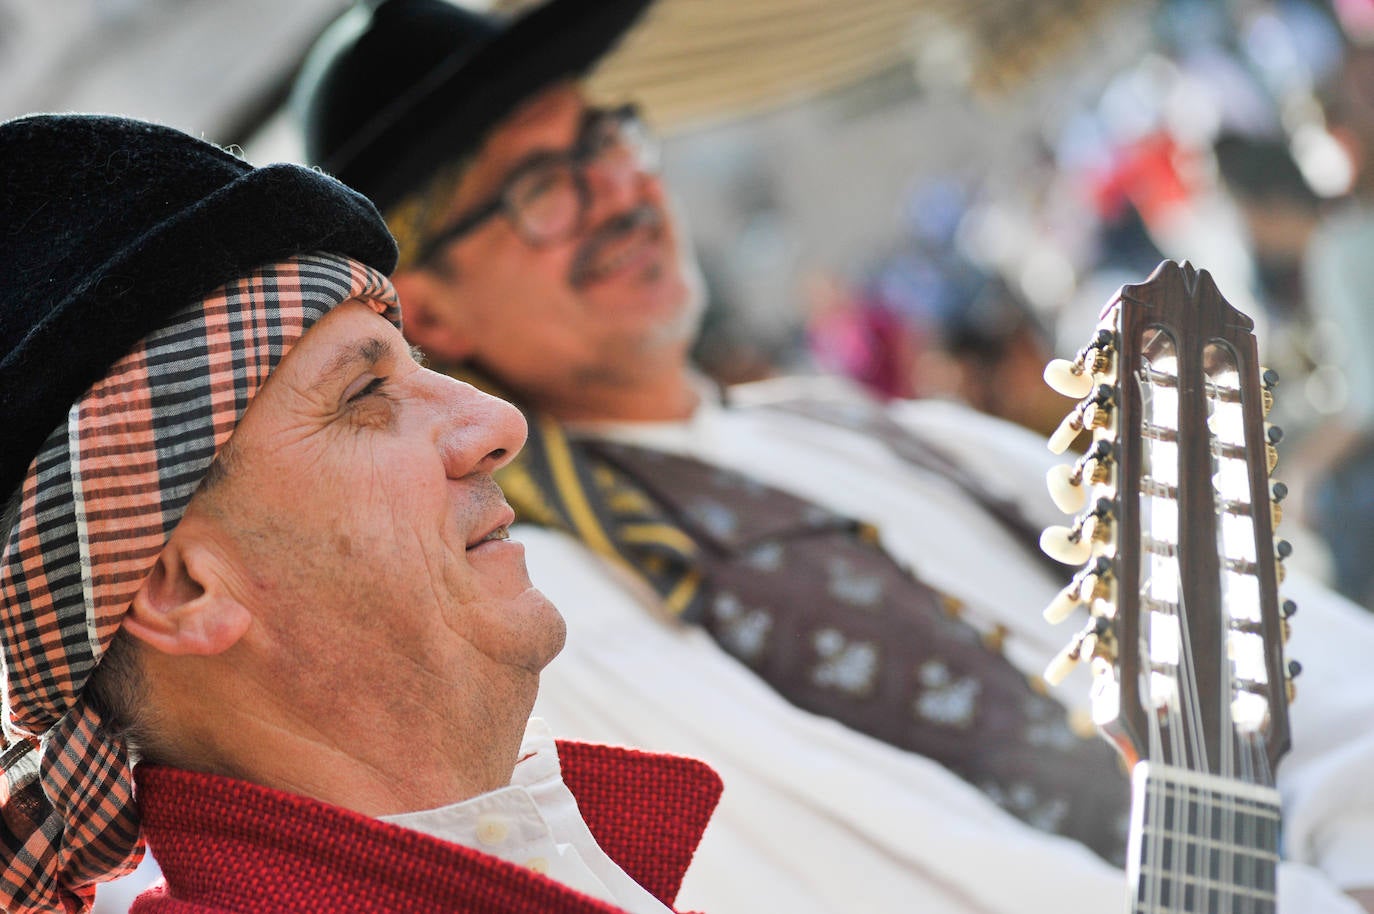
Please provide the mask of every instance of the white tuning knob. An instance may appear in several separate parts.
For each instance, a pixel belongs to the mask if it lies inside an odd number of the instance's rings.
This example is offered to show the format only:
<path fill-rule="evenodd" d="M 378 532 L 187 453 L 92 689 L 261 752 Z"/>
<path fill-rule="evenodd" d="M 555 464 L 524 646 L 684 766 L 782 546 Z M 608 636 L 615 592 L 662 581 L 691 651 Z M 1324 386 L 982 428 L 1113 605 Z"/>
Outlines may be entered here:
<path fill-rule="evenodd" d="M 1087 562 L 1092 553 L 1092 544 L 1089 537 L 1081 532 L 1076 532 L 1070 528 L 1056 525 L 1048 527 L 1042 532 L 1039 543 L 1043 552 L 1050 557 L 1064 564 L 1077 565 Z"/>
<path fill-rule="evenodd" d="M 1050 497 L 1058 508 L 1066 514 L 1077 514 L 1087 504 L 1088 492 L 1087 487 L 1082 484 L 1082 478 L 1073 465 L 1058 465 L 1051 468 L 1047 474 L 1046 480 Z"/>
<path fill-rule="evenodd" d="M 1070 616 L 1082 602 L 1079 596 L 1081 584 L 1076 580 L 1056 595 L 1043 611 L 1043 616 L 1050 624 L 1059 624 Z"/>
<path fill-rule="evenodd" d="M 1082 578 L 1079 589 L 1079 601 L 1086 603 L 1091 603 L 1095 598 L 1097 591 L 1103 572 L 1099 569 L 1092 573 L 1082 574 Z"/>
<path fill-rule="evenodd" d="M 1068 449 L 1083 430 L 1082 421 L 1078 409 L 1076 409 L 1067 415 L 1048 439 L 1047 446 L 1052 453 L 1062 454 Z"/>
<path fill-rule="evenodd" d="M 1066 359 L 1057 358 L 1050 361 L 1044 370 L 1043 376 L 1046 383 L 1055 391 L 1067 397 L 1080 399 L 1088 395 L 1092 388 L 1093 382 L 1091 375 L 1076 363 Z"/>
<path fill-rule="evenodd" d="M 1046 667 L 1042 676 L 1050 685 L 1060 685 L 1080 660 L 1082 646 L 1081 641 L 1075 639 L 1055 656 Z"/>

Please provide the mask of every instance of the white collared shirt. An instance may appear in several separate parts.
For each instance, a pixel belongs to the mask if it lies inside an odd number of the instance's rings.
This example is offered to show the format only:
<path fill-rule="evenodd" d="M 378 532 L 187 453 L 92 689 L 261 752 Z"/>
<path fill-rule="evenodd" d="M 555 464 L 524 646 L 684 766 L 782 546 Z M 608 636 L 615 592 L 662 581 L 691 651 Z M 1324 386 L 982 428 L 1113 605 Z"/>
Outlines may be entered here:
<path fill-rule="evenodd" d="M 697 757 L 712 765 L 727 786 L 677 899 L 682 907 L 723 914 L 757 911 L 763 886 L 771 909 L 820 914 L 897 909 L 917 898 L 925 914 L 1014 914 L 1030 910 L 1093 914 L 1125 905 L 1125 876 L 1073 841 L 1036 831 L 998 808 L 978 790 L 937 764 L 791 706 L 699 629 L 666 620 L 652 591 L 562 532 L 517 525 L 511 535 L 525 544 L 531 580 L 559 606 L 568 622 L 567 646 L 544 672 L 536 710 L 562 735 Z M 1010 534 L 943 477 L 915 467 L 866 435 L 785 411 L 726 408 L 708 396 L 690 419 L 681 422 L 569 424 L 570 433 L 652 448 L 747 472 L 756 479 L 878 527 L 885 547 L 926 581 L 965 602 L 964 619 L 977 627 L 1006 626 L 1005 655 L 1025 673 L 1038 673 L 1073 633 L 1047 624 L 1039 612 L 1061 587 Z M 1290 570 L 1282 590 L 1302 607 L 1288 650 L 1305 665 L 1293 714 L 1293 747 L 1278 770 L 1285 803 L 1286 862 L 1279 868 L 1280 911 L 1307 914 L 1359 911 L 1335 890 L 1374 882 L 1374 792 L 1369 787 L 1374 744 L 1374 617 Z M 1045 471 L 1060 460 L 1027 430 L 945 402 L 894 403 L 891 417 L 942 446 L 997 494 L 1015 497 L 1030 517 L 1043 524 L 1065 522 L 1045 493 Z M 1091 676 L 1081 668 L 1053 692 L 1068 708 L 1086 711 Z M 766 384 L 731 391 L 732 404 L 769 400 Z"/>
<path fill-rule="evenodd" d="M 561 770 L 551 729 L 541 720 L 533 717 L 528 724 L 510 785 L 445 807 L 380 817 L 384 821 L 412 829 L 477 850 L 543 874 L 574 889 L 637 914 L 671 914 L 670 909 L 632 879 L 599 846 L 584 821 L 573 796 L 561 776 Z"/>

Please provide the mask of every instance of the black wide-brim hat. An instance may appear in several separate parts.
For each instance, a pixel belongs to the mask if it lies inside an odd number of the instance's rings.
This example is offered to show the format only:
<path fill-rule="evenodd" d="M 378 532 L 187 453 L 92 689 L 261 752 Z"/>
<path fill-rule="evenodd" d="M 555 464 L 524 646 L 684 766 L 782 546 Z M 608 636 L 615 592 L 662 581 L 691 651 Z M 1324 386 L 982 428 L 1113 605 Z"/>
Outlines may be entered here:
<path fill-rule="evenodd" d="M 373 9 L 358 5 L 333 24 L 317 42 L 305 64 L 295 90 L 296 104 L 303 120 L 306 159 L 371 198 L 384 212 L 411 192 L 423 186 L 439 167 L 475 149 L 487 131 L 538 91 L 562 79 L 584 75 L 632 25 L 653 0 L 552 0 L 509 22 L 470 11 L 443 0 L 384 0 Z"/>
<path fill-rule="evenodd" d="M 143 337 L 162 326 L 175 312 L 234 278 L 295 255 L 319 251 L 347 255 L 387 274 L 396 266 L 396 245 L 372 202 L 334 179 L 303 166 L 280 164 L 257 168 L 213 145 L 168 127 L 123 118 L 93 115 L 38 115 L 0 123 L 0 507 L 18 486 L 46 436 L 64 420 L 71 405 Z"/>

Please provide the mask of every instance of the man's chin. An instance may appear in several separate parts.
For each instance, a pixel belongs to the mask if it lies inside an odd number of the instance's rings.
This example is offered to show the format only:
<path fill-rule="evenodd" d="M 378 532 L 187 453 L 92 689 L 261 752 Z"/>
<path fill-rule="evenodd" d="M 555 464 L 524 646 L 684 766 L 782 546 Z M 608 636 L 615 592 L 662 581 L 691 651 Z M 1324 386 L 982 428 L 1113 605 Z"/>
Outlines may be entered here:
<path fill-rule="evenodd" d="M 544 599 L 556 622 L 550 619 L 550 628 L 545 632 L 547 636 L 546 649 L 542 655 L 542 661 L 538 663 L 536 672 L 540 672 L 559 655 L 566 645 L 567 635 L 567 625 L 565 619 L 559 610 L 540 591 L 535 591 Z"/>

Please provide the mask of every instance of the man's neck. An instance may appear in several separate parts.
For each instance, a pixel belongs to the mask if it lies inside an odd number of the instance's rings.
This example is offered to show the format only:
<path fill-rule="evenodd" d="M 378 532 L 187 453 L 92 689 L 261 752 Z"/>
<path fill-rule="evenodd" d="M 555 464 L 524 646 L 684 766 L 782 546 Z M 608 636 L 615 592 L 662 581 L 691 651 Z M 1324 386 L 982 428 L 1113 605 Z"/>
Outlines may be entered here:
<path fill-rule="evenodd" d="M 218 700 L 218 714 L 192 706 L 178 707 L 172 729 L 178 736 L 174 743 L 150 752 L 150 761 L 242 779 L 376 816 L 444 806 L 505 786 L 510 780 L 529 710 L 529 705 L 501 707 L 499 717 L 477 711 L 464 716 L 459 702 L 427 704 L 418 700 L 394 711 L 406 723 L 398 729 L 377 728 L 376 721 L 387 721 L 377 710 L 364 708 L 352 721 L 347 713 L 327 714 L 298 702 L 278 701 L 250 682 L 238 682 L 237 702 Z"/>

